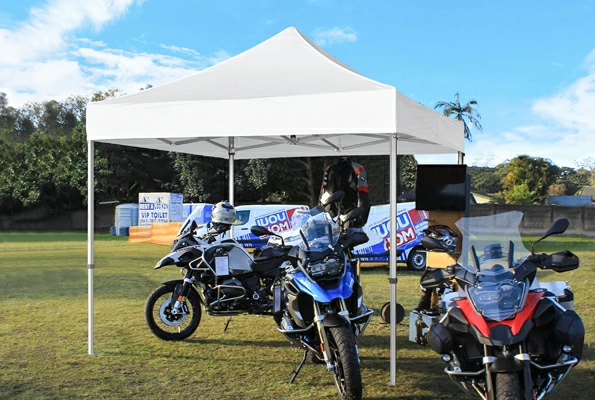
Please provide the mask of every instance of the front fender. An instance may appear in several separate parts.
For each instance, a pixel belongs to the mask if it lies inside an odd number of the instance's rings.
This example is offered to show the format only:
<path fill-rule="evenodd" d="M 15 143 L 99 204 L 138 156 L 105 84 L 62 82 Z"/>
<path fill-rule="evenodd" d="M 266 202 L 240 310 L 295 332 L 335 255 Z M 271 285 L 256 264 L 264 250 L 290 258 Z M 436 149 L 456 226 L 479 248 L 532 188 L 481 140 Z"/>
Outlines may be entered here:
<path fill-rule="evenodd" d="M 325 327 L 335 327 L 347 325 L 350 323 L 346 318 L 340 315 L 336 314 L 330 314 L 325 316 L 323 323 Z"/>
<path fill-rule="evenodd" d="M 490 372 L 517 372 L 523 370 L 523 363 L 513 357 L 504 357 L 502 358 L 497 358 L 489 367 Z"/>
<path fill-rule="evenodd" d="M 175 280 L 170 280 L 162 282 L 162 285 L 171 286 L 175 286 L 178 284 L 183 284 L 184 282 L 184 280 L 182 279 L 173 279 Z"/>

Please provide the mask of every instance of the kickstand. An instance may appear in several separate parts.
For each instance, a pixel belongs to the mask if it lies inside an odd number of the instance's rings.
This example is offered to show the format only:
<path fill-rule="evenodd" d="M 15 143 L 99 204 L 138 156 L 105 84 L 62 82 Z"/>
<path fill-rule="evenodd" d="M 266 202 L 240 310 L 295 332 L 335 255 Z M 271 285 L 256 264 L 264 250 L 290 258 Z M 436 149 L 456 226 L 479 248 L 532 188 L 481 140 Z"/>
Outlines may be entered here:
<path fill-rule="evenodd" d="M 309 351 L 305 349 L 303 358 L 295 371 L 292 372 L 292 376 L 289 382 L 289 384 L 292 384 L 296 378 L 304 364 L 306 363 Z"/>
<path fill-rule="evenodd" d="M 224 333 L 227 332 L 228 327 L 232 319 L 232 317 L 230 316 L 225 324 L 225 326 L 222 332 Z"/>

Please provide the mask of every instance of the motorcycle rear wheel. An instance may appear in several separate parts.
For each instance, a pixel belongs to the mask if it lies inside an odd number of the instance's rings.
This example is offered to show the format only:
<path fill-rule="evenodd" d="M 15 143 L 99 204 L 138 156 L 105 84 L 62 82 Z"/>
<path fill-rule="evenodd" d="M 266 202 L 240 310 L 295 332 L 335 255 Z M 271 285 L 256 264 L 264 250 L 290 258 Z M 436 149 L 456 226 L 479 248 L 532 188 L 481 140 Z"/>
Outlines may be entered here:
<path fill-rule="evenodd" d="M 514 372 L 510 373 L 497 373 L 495 381 L 496 396 L 496 400 L 521 400 L 519 377 L 518 373 Z"/>
<path fill-rule="evenodd" d="M 162 285 L 154 290 L 147 299 L 145 309 L 145 317 L 149 328 L 154 335 L 163 340 L 171 340 L 176 341 L 186 339 L 195 332 L 199 325 L 201 319 L 202 313 L 200 301 L 196 293 L 192 289 L 185 300 L 187 307 L 188 313 L 183 315 L 175 314 L 171 314 L 172 303 L 171 305 L 172 296 L 175 286 L 167 285 Z"/>
<path fill-rule="evenodd" d="M 327 333 L 334 364 L 335 364 L 334 377 L 336 386 L 341 400 L 358 400 L 362 398 L 362 381 L 359 361 L 355 343 L 355 339 L 349 325 L 328 328 Z"/>

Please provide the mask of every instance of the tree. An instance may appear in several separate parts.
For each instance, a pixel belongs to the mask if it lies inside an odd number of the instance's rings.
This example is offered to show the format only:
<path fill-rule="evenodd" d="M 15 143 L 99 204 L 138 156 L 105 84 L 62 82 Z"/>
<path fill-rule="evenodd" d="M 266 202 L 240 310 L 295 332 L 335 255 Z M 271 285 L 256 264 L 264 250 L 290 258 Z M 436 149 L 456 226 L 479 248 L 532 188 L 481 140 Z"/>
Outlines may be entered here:
<path fill-rule="evenodd" d="M 413 155 L 397 155 L 397 170 L 398 174 L 397 179 L 397 196 L 409 199 L 407 194 L 415 190 L 417 166 L 417 161 Z"/>
<path fill-rule="evenodd" d="M 314 206 L 318 203 L 318 198 L 325 166 L 323 158 L 301 157 L 297 158 L 261 159 L 250 159 L 240 170 L 246 179 L 236 179 L 238 192 L 243 192 L 242 201 L 267 202 L 277 202 L 303 204 Z"/>
<path fill-rule="evenodd" d="M 228 182 L 228 161 L 223 159 L 193 155 L 189 154 L 172 152 L 168 154 L 172 161 L 173 168 L 182 188 L 185 202 L 201 202 L 216 203 L 222 200 L 226 200 L 228 196 L 227 184 Z"/>
<path fill-rule="evenodd" d="M 505 170 L 506 175 L 503 180 L 503 190 L 500 194 L 500 199 L 511 204 L 543 204 L 547 198 L 550 186 L 555 183 L 559 175 L 559 168 L 553 164 L 549 159 L 539 158 L 534 158 L 526 155 L 522 155 L 513 159 L 506 165 Z"/>
<path fill-rule="evenodd" d="M 495 167 L 485 167 L 469 166 L 467 170 L 471 178 L 471 189 L 480 192 L 491 194 L 500 192 L 503 188 L 502 182 L 503 178 L 503 175 L 501 171 L 502 165 Z"/>
<path fill-rule="evenodd" d="M 575 170 L 575 169 L 568 167 L 560 167 L 558 176 L 554 187 L 550 188 L 550 195 L 577 195 L 583 187 L 589 185 L 590 173 L 584 169 Z M 562 187 L 564 188 L 564 192 L 560 193 Z"/>
<path fill-rule="evenodd" d="M 591 186 L 595 186 L 595 159 L 591 158 L 592 157 L 588 157 L 581 160 L 575 161 L 576 165 L 580 168 L 590 172 L 590 184 Z"/>
<path fill-rule="evenodd" d="M 464 123 L 464 137 L 470 141 L 472 140 L 471 132 L 467 123 L 467 121 L 481 131 L 482 127 L 479 121 L 481 118 L 480 114 L 474 108 L 477 104 L 477 100 L 471 100 L 464 105 L 461 105 L 459 98 L 459 93 L 455 93 L 455 102 L 440 101 L 436 104 L 435 109 L 442 109 L 442 111 L 445 116 L 452 117 Z"/>
<path fill-rule="evenodd" d="M 95 143 L 96 155 L 104 159 L 105 164 L 101 166 L 99 170 L 95 172 L 96 184 L 96 201 L 103 201 L 117 200 L 123 203 L 133 203 L 138 201 L 138 192 L 180 192 L 182 189 L 171 158 L 168 152 L 156 150 L 102 143 Z"/>

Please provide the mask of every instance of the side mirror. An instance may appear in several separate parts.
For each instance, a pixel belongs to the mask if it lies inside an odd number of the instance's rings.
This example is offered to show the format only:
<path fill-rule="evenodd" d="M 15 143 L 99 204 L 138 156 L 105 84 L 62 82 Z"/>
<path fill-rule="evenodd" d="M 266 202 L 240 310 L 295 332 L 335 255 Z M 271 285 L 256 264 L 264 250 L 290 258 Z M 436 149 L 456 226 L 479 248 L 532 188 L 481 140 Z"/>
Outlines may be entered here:
<path fill-rule="evenodd" d="M 542 237 L 532 244 L 531 249 L 531 253 L 534 254 L 534 248 L 537 243 L 546 238 L 552 235 L 564 233 L 567 229 L 569 225 L 568 219 L 564 218 L 555 221 L 546 232 Z"/>
<path fill-rule="evenodd" d="M 565 219 L 560 219 L 554 222 L 547 231 L 545 235 L 544 234 L 544 238 L 552 235 L 564 233 L 567 229 L 569 225 L 569 223 L 568 219 L 564 218 Z"/>
<path fill-rule="evenodd" d="M 344 192 L 341 190 L 337 190 L 339 191 L 334 192 L 330 197 L 321 199 L 321 205 L 324 207 L 328 205 L 329 204 L 342 200 L 344 196 Z"/>
<path fill-rule="evenodd" d="M 361 208 L 357 207 L 354 209 L 346 215 L 345 220 L 345 221 L 349 221 L 357 218 L 361 215 L 363 214 L 363 210 Z"/>
<path fill-rule="evenodd" d="M 267 229 L 261 226 L 255 225 L 250 228 L 251 233 L 252 233 L 257 236 L 280 236 L 271 232 Z"/>

